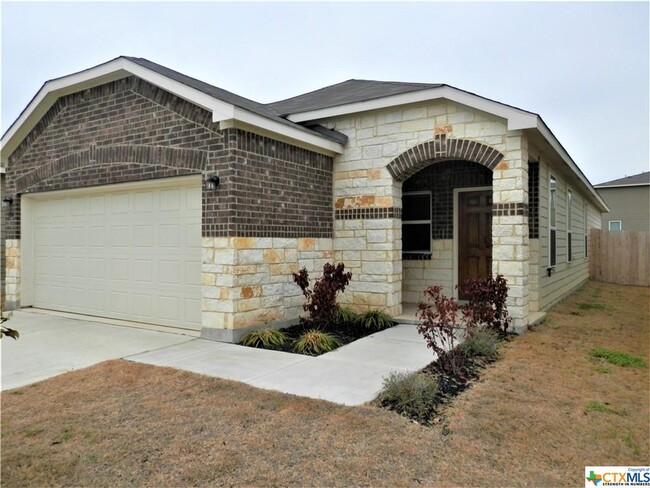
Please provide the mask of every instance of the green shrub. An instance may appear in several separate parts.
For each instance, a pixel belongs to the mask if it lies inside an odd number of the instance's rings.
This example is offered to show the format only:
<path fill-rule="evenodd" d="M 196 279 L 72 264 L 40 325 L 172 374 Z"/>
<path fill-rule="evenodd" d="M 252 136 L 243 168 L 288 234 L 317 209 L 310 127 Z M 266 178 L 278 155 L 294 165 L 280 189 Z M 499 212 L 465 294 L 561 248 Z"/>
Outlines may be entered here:
<path fill-rule="evenodd" d="M 266 328 L 247 333 L 240 341 L 241 345 L 258 348 L 271 349 L 282 349 L 288 344 L 289 339 L 285 333 L 280 330 L 272 328 Z"/>
<path fill-rule="evenodd" d="M 338 306 L 336 313 L 336 323 L 343 325 L 348 325 L 353 326 L 357 324 L 360 319 L 360 315 L 356 312 L 346 307 L 342 307 Z"/>
<path fill-rule="evenodd" d="M 359 319 L 359 323 L 368 330 L 378 331 L 393 327 L 393 322 L 391 316 L 382 310 L 378 309 L 371 309 L 362 314 Z"/>
<path fill-rule="evenodd" d="M 608 349 L 600 347 L 595 347 L 590 353 L 590 357 L 593 359 L 602 359 L 612 364 L 625 367 L 628 366 L 642 368 L 646 365 L 645 361 L 640 357 L 631 355 L 627 353 Z"/>
<path fill-rule="evenodd" d="M 384 378 L 383 387 L 377 399 L 380 405 L 384 406 L 415 420 L 426 421 L 434 411 L 436 397 L 438 390 L 438 386 L 436 380 L 431 376 L 421 373 L 413 373 L 393 372 L 388 377 Z"/>
<path fill-rule="evenodd" d="M 497 358 L 498 352 L 499 338 L 496 333 L 488 329 L 478 328 L 461 343 L 459 347 L 465 355 L 475 357 L 481 357 L 491 359 Z"/>
<path fill-rule="evenodd" d="M 331 351 L 341 346 L 342 343 L 338 337 L 330 333 L 324 332 L 319 330 L 311 329 L 300 335 L 293 345 L 294 352 L 309 355 L 320 355 Z"/>

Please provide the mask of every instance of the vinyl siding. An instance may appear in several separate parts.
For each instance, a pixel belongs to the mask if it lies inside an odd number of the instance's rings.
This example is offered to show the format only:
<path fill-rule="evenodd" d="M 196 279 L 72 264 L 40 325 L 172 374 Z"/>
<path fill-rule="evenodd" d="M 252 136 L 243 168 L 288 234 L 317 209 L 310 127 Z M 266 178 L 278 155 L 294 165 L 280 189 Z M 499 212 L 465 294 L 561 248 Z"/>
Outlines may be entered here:
<path fill-rule="evenodd" d="M 611 212 L 602 214 L 602 229 L 608 229 L 608 222 L 614 220 L 620 220 L 622 223 L 622 230 L 627 231 L 650 231 L 650 186 L 629 186 L 631 187 L 605 188 L 598 189 L 598 192 L 605 201 Z"/>
<path fill-rule="evenodd" d="M 584 247 L 584 226 L 585 204 L 587 208 L 587 229 L 600 228 L 600 214 L 594 205 L 587 200 L 577 184 L 572 185 L 552 162 L 542 157 L 540 161 L 539 218 L 540 231 L 537 246 L 536 261 L 530 260 L 531 271 L 532 297 L 537 299 L 537 305 L 541 311 L 547 309 L 589 278 L 589 266 Z M 550 263 L 549 234 L 549 180 L 551 173 L 557 180 L 557 199 L 556 222 L 557 260 L 550 277 L 546 274 Z M 571 189 L 573 196 L 572 219 L 572 238 L 573 258 L 571 262 L 567 262 L 568 255 L 567 236 L 567 189 Z M 536 245 L 531 243 L 531 250 Z"/>

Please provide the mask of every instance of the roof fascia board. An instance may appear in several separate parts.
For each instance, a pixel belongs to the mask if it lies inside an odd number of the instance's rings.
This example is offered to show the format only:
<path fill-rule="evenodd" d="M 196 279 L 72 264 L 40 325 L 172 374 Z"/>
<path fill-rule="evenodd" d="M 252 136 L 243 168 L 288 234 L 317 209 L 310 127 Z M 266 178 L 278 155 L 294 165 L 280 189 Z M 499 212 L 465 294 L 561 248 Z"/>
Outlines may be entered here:
<path fill-rule="evenodd" d="M 609 185 L 598 185 L 594 187 L 597 190 L 611 188 L 620 188 L 635 187 L 650 186 L 650 183 L 637 183 L 635 184 L 631 184 Z"/>
<path fill-rule="evenodd" d="M 434 88 L 422 90 L 370 100 L 288 115 L 287 119 L 297 123 L 318 120 L 355 113 L 444 98 L 498 116 L 507 120 L 509 130 L 514 130 L 532 128 L 536 126 L 537 115 L 510 107 L 449 86 L 443 86 Z"/>
<path fill-rule="evenodd" d="M 537 129 L 556 152 L 585 186 L 590 192 L 596 202 L 600 207 L 602 212 L 608 212 L 609 208 L 593 186 L 584 175 L 570 156 L 555 137 L 540 117 L 538 117 Z"/>
<path fill-rule="evenodd" d="M 235 117 L 228 119 L 218 120 L 221 129 L 236 128 L 256 133 L 260 135 L 273 138 L 313 151 L 325 154 L 329 156 L 333 156 L 344 152 L 344 147 L 342 144 L 304 132 L 239 108 L 235 106 Z"/>
<path fill-rule="evenodd" d="M 324 138 L 304 132 L 243 110 L 170 78 L 123 58 L 118 58 L 112 61 L 84 71 L 46 82 L 1 140 L 2 157 L 8 157 L 51 107 L 59 97 L 133 75 L 176 95 L 211 112 L 213 121 L 218 122 L 244 116 L 244 122 L 260 125 L 266 130 L 273 126 L 272 132 L 287 136 L 325 150 L 339 153 L 343 153 L 343 146 Z"/>

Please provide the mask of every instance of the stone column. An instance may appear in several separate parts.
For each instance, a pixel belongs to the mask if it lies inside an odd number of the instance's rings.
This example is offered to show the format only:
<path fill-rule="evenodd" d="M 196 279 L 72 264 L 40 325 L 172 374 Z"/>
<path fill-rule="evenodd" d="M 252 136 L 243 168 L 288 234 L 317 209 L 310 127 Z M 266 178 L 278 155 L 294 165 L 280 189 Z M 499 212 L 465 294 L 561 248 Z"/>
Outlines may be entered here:
<path fill-rule="evenodd" d="M 19 239 L 7 239 L 5 242 L 6 257 L 5 261 L 6 265 L 5 288 L 5 306 L 0 308 L 8 310 L 20 309 L 21 291 L 21 252 Z"/>
<path fill-rule="evenodd" d="M 503 159 L 493 170 L 492 269 L 493 275 L 502 274 L 507 280 L 509 289 L 507 305 L 512 320 L 511 329 L 518 333 L 524 332 L 528 326 L 529 304 L 529 265 L 528 208 L 528 153 L 527 140 L 521 131 L 510 131 L 507 136 L 505 154 Z"/>
<path fill-rule="evenodd" d="M 384 196 L 366 195 L 343 197 L 336 200 L 335 211 L 334 257 L 336 262 L 343 262 L 353 274 L 349 287 L 341 297 L 342 302 L 361 312 L 376 308 L 381 309 L 392 315 L 400 315 L 402 308 L 401 212 L 401 205 L 397 206 L 401 192 L 400 185 L 394 182 L 388 173 L 382 174 L 382 170 L 370 170 L 369 181 L 377 184 L 376 191 L 380 188 Z"/>

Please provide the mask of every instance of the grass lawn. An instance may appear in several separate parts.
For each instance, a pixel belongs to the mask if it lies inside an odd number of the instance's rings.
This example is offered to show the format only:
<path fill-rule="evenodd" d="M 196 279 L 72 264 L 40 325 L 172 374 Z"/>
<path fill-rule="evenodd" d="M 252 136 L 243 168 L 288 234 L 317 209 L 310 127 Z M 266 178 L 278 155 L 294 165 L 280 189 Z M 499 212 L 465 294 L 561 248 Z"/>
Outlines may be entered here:
<path fill-rule="evenodd" d="M 347 407 L 255 389 L 245 385 L 174 370 L 114 360 L 2 394 L 1 474 L 3 487 L 56 485 L 63 486 L 352 486 L 583 486 L 584 465 L 650 465 L 650 356 L 650 289 L 591 283 L 552 310 L 543 324 L 504 346 L 501 360 L 489 367 L 479 381 L 457 399 L 440 424 L 428 429 L 390 412 L 370 406 Z M 642 358 L 646 364 L 621 366 L 589 353 L 599 347 Z"/>

